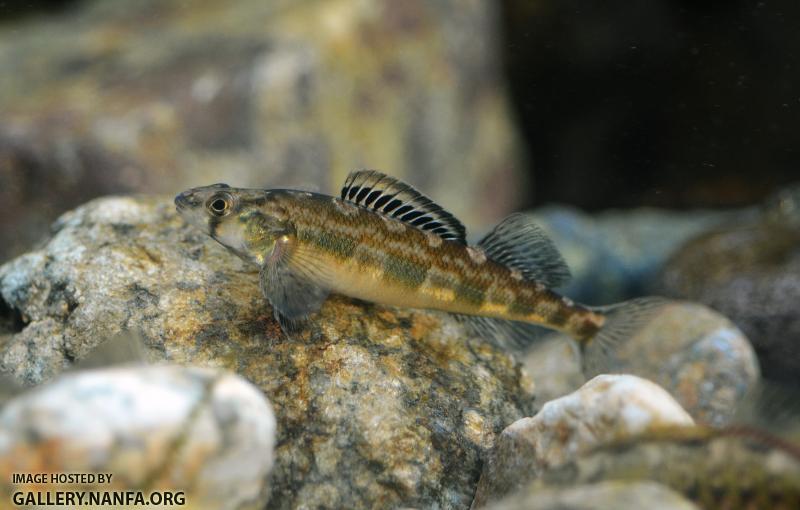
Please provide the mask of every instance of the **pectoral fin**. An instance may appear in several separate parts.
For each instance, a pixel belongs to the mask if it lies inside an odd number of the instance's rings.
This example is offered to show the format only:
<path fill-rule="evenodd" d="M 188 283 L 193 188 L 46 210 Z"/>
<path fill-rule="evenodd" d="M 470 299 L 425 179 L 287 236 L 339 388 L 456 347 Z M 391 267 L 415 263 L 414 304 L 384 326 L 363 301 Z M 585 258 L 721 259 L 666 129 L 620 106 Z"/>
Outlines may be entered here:
<path fill-rule="evenodd" d="M 278 246 L 262 268 L 260 275 L 260 285 L 262 293 L 270 302 L 273 308 L 275 316 L 285 331 L 301 323 L 309 315 L 318 311 L 329 294 L 329 290 L 325 285 L 321 266 L 296 250 L 290 255 L 291 246 Z"/>
<path fill-rule="evenodd" d="M 286 264 L 265 265 L 260 274 L 261 290 L 272 306 L 276 313 L 289 320 L 295 320 L 302 319 L 313 313 L 317 312 L 321 307 L 330 292 L 305 276 L 293 270 Z"/>

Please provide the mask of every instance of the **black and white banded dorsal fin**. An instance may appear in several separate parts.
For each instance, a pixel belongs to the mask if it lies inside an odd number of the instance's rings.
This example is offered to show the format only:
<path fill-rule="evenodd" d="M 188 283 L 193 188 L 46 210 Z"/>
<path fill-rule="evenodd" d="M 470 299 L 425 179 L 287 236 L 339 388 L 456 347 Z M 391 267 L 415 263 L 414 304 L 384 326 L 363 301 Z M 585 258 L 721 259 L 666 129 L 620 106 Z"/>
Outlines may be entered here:
<path fill-rule="evenodd" d="M 411 186 L 394 178 L 373 170 L 361 170 L 350 173 L 341 191 L 341 198 L 352 203 L 398 220 L 422 230 L 434 233 L 446 240 L 451 240 L 466 244 L 466 233 L 465 228 L 458 219 Z"/>
<path fill-rule="evenodd" d="M 481 240 L 478 244 L 484 251 L 487 257 L 514 270 L 518 270 L 523 279 L 541 282 L 551 288 L 556 288 L 566 283 L 570 278 L 570 270 L 555 246 L 543 230 L 534 223 L 531 217 L 521 213 L 514 213 L 506 218 Z"/>

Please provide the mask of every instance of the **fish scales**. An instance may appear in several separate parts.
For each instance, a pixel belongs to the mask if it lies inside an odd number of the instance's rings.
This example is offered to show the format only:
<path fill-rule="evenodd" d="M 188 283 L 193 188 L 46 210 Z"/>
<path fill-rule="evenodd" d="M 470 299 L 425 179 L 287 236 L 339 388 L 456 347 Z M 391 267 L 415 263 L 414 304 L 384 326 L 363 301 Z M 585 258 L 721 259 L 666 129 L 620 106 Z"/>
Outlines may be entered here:
<path fill-rule="evenodd" d="M 375 213 L 324 195 L 284 192 L 274 197 L 289 217 L 293 218 L 302 261 L 310 257 L 325 260 L 329 270 L 324 283 L 334 291 L 370 301 L 380 301 L 390 305 L 440 309 L 444 311 L 544 323 L 559 329 L 569 329 L 570 319 L 576 324 L 583 324 L 579 319 L 597 320 L 588 309 L 564 299 L 539 283 L 515 279 L 510 269 L 481 255 L 479 249 L 448 241 L 438 242 L 430 238 L 435 235 L 412 228 L 397 228 Z"/>

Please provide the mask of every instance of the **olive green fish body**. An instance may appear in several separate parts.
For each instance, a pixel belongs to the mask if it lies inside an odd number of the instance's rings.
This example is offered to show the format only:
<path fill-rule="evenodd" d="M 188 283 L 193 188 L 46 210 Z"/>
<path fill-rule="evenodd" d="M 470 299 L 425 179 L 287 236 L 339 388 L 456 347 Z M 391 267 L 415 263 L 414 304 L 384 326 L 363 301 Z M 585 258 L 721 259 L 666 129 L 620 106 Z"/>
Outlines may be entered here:
<path fill-rule="evenodd" d="M 476 246 L 467 245 L 464 226 L 450 214 L 406 184 L 374 171 L 353 172 L 338 197 L 292 190 L 249 190 L 217 185 L 189 190 L 175 197 L 176 206 L 185 219 L 241 257 L 261 267 L 261 288 L 279 317 L 292 320 L 305 317 L 319 309 L 330 292 L 392 306 L 433 309 L 487 319 L 476 323 L 519 336 L 519 329 L 512 324 L 536 324 L 563 331 L 585 344 L 595 338 L 616 339 L 627 328 L 604 327 L 617 312 L 638 309 L 639 305 L 600 310 L 578 304 L 552 290 L 568 279 L 569 271 L 552 243 L 526 216 L 517 214 L 505 219 Z"/>
<path fill-rule="evenodd" d="M 293 221 L 294 230 L 279 241 L 278 252 L 293 269 L 303 273 L 310 265 L 319 268 L 314 272 L 321 283 L 333 292 L 365 300 L 394 306 L 433 309 L 462 314 L 474 315 L 539 324 L 580 336 L 592 336 L 602 323 L 603 317 L 545 287 L 541 282 L 523 280 L 519 273 L 488 258 L 479 247 L 467 246 L 415 228 L 334 197 L 301 192 L 276 192 L 273 198 Z"/>

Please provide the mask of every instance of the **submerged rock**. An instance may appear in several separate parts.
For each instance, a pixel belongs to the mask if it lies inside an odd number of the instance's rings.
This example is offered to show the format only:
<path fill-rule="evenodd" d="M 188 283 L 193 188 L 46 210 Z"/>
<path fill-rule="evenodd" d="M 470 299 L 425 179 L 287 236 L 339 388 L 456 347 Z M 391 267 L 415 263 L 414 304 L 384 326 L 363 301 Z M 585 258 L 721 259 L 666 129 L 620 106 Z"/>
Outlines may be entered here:
<path fill-rule="evenodd" d="M 694 425 L 693 420 L 667 392 L 652 382 L 631 375 L 605 375 L 596 377 L 572 394 L 546 403 L 535 416 L 519 420 L 505 429 L 499 437 L 485 464 L 473 504 L 474 509 L 481 508 L 489 502 L 506 496 L 525 483 L 538 477 L 546 470 L 560 465 L 599 446 L 660 429 Z"/>
<path fill-rule="evenodd" d="M 702 302 L 728 316 L 751 340 L 759 358 L 765 377 L 794 384 L 800 383 L 800 312 L 796 304 L 800 301 L 800 189 L 788 189 L 774 197 L 759 217 L 751 221 L 720 227 L 697 237 L 683 245 L 670 259 L 661 273 L 661 291 L 666 295 Z"/>
<path fill-rule="evenodd" d="M 78 490 L 71 484 L 56 483 L 11 485 L 12 473 L 89 473 L 112 474 L 109 482 L 84 484 L 82 490 L 105 491 L 118 490 L 175 491 L 195 508 L 220 509 L 262 509 L 268 495 L 268 475 L 272 467 L 276 424 L 271 407 L 261 392 L 238 376 L 214 370 L 173 366 L 151 366 L 82 371 L 61 377 L 51 384 L 30 391 L 9 402 L 0 413 L 0 492 L 6 501 L 13 491 L 50 492 L 60 490 Z"/>
<path fill-rule="evenodd" d="M 479 474 L 481 458 L 503 427 L 532 412 L 530 388 L 512 357 L 489 341 L 465 337 L 463 329 L 445 314 L 382 307 L 333 295 L 308 326 L 289 338 L 283 335 L 258 287 L 258 274 L 216 243 L 178 219 L 170 200 L 121 197 L 96 200 L 61 217 L 55 235 L 44 247 L 0 267 L 0 304 L 8 320 L 0 322 L 0 369 L 29 384 L 45 381 L 88 353 L 100 339 L 111 337 L 120 330 L 140 330 L 150 359 L 230 369 L 262 389 L 274 407 L 279 429 L 269 508 L 321 507 L 362 508 L 403 506 L 461 508 L 469 506 Z"/>
<path fill-rule="evenodd" d="M 0 161 L 0 198 L 7 207 L 0 221 L 0 262 L 22 251 L 47 232 L 47 225 L 60 213 L 100 194 L 129 191 L 165 193 L 220 181 L 240 186 L 299 186 L 339 190 L 348 172 L 363 166 L 382 169 L 415 184 L 448 207 L 470 226 L 499 219 L 524 198 L 524 174 L 515 129 L 511 122 L 497 56 L 498 8 L 494 3 L 442 0 L 422 2 L 327 0 L 318 2 L 245 0 L 166 3 L 146 0 L 129 2 L 79 2 L 74 11 L 0 27 Z"/>
<path fill-rule="evenodd" d="M 740 401 L 759 379 L 758 361 L 747 339 L 728 319 L 702 305 L 684 302 L 675 302 L 659 308 L 640 330 L 613 349 L 612 371 L 635 374 L 652 380 L 665 388 L 698 421 L 715 425 L 729 423 Z M 561 396 L 577 389 L 585 378 L 573 341 L 561 333 L 544 336 L 522 359 L 525 368 L 537 383 L 537 397 L 544 401 Z"/>
<path fill-rule="evenodd" d="M 702 508 L 750 509 L 761 508 L 788 510 L 800 508 L 800 448 L 754 430 L 739 429 L 717 432 L 699 428 L 669 431 L 606 447 L 547 472 L 537 482 L 537 488 L 562 487 L 615 480 L 629 483 L 637 481 L 650 480 L 662 483 L 696 503 Z"/>
<path fill-rule="evenodd" d="M 679 494 L 663 485 L 653 482 L 630 482 L 609 481 L 562 488 L 543 488 L 533 485 L 499 502 L 488 506 L 486 510 L 612 510 L 635 509 L 660 510 L 699 510 L 697 506 Z"/>
<path fill-rule="evenodd" d="M 519 357 L 525 371 L 530 374 L 536 383 L 536 397 L 538 402 L 546 402 L 563 396 L 574 391 L 586 382 L 586 377 L 582 371 L 580 355 L 575 341 L 561 334 L 554 333 L 545 335 L 536 341 L 534 345 Z"/>
<path fill-rule="evenodd" d="M 729 422 L 739 401 L 759 379 L 758 361 L 748 340 L 737 327 L 722 315 L 702 305 L 684 302 L 675 302 L 660 307 L 641 329 L 614 349 L 612 371 L 635 374 L 650 379 L 663 387 L 699 422 L 720 426 Z M 588 349 L 600 348 L 592 343 Z"/>

